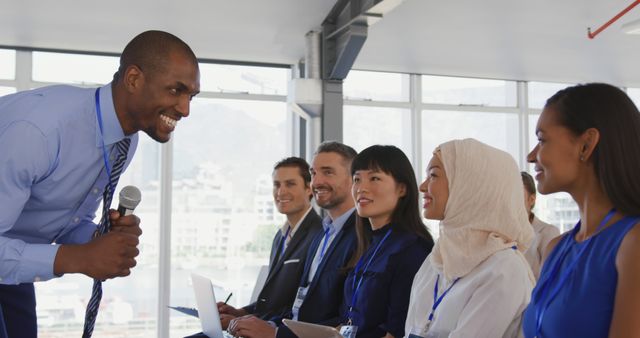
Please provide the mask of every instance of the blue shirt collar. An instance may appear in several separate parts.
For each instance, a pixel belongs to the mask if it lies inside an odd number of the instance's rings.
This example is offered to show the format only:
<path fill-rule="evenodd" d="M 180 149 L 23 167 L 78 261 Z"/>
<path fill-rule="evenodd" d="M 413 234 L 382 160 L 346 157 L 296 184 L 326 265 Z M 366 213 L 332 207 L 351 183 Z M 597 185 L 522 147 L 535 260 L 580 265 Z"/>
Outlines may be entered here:
<path fill-rule="evenodd" d="M 333 234 L 340 232 L 346 222 L 351 215 L 355 210 L 355 207 L 350 209 L 332 221 L 330 217 L 329 216 L 325 217 L 322 223 L 324 230 L 325 230 L 330 227 L 334 228 L 330 232 Z"/>
<path fill-rule="evenodd" d="M 100 107 L 102 115 L 104 144 L 106 146 L 117 143 L 119 141 L 125 138 L 124 132 L 116 114 L 112 94 L 111 82 L 106 85 L 101 87 L 100 88 Z M 96 146 L 101 148 L 102 144 L 101 141 L 100 128 L 96 117 Z M 94 106 L 94 114 L 96 109 Z"/>

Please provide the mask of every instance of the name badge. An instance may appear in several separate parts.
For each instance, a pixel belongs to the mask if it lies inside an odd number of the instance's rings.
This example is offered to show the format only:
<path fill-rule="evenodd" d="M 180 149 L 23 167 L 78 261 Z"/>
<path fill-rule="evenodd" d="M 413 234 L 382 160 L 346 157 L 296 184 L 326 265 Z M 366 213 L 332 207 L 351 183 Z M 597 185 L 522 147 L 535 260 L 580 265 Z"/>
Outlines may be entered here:
<path fill-rule="evenodd" d="M 429 336 L 427 333 L 429 325 L 427 324 L 428 325 L 424 328 L 421 328 L 413 327 L 410 332 L 410 334 L 406 337 L 411 338 L 428 338 Z"/>
<path fill-rule="evenodd" d="M 358 329 L 358 327 L 353 325 L 343 325 L 340 330 L 340 334 L 345 338 L 356 338 L 356 334 Z"/>
<path fill-rule="evenodd" d="M 308 291 L 308 287 L 299 287 L 296 296 L 294 303 L 292 307 L 292 312 L 293 318 L 294 320 L 298 320 L 299 311 Z"/>

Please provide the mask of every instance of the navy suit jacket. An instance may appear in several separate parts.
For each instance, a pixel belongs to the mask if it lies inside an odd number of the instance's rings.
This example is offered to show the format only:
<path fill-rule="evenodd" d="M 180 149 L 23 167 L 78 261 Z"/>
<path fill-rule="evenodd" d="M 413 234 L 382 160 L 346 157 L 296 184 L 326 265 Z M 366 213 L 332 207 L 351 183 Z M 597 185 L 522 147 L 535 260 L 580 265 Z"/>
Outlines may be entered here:
<path fill-rule="evenodd" d="M 355 210 L 346 221 L 341 231 L 326 250 L 325 256 L 318 268 L 310 284 L 308 281 L 310 268 L 318 247 L 320 246 L 324 236 L 322 232 L 316 235 L 309 249 L 303 274 L 299 285 L 309 287 L 305 298 L 299 310 L 298 320 L 313 323 L 337 327 L 340 323 L 340 307 L 343 301 L 344 283 L 348 272 L 345 268 L 356 249 L 357 243 L 355 228 Z M 276 338 L 297 337 L 285 326 L 279 326 Z M 283 317 L 292 318 L 291 309 Z"/>
<path fill-rule="evenodd" d="M 308 251 L 313 239 L 317 233 L 321 233 L 322 227 L 322 220 L 313 209 L 308 213 L 290 241 L 285 250 L 283 257 L 278 257 L 282 236 L 280 230 L 275 234 L 272 246 L 268 276 L 256 302 L 244 307 L 247 312 L 255 315 L 263 319 L 270 318 L 291 308 L 295 299 L 296 294 L 301 275 L 305 266 Z"/>

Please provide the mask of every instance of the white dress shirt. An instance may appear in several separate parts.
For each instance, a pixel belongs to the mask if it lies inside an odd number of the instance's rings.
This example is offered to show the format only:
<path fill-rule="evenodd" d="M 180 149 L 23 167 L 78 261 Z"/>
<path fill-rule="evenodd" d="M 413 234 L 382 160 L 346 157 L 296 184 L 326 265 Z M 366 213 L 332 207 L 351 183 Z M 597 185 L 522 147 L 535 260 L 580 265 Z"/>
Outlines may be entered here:
<path fill-rule="evenodd" d="M 529 302 L 533 284 L 530 273 L 530 268 L 522 255 L 511 249 L 505 249 L 492 255 L 459 280 L 449 291 L 435 311 L 433 319 L 425 333 L 424 332 L 433 303 L 434 289 L 437 277 L 439 274 L 438 298 L 454 281 L 447 281 L 442 274 L 433 267 L 428 256 L 413 280 L 408 314 L 405 326 L 406 337 L 411 333 L 427 338 L 444 337 L 450 338 L 463 337 L 485 338 L 512 337 L 521 337 L 521 315 Z"/>
<path fill-rule="evenodd" d="M 536 281 L 539 277 L 540 270 L 542 265 L 542 257 L 547 246 L 552 239 L 560 235 L 560 232 L 558 228 L 550 224 L 541 221 L 541 220 L 534 216 L 532 224 L 535 234 L 535 236 L 530 246 L 524 254 L 526 259 L 530 265 L 536 279 Z"/>
<path fill-rule="evenodd" d="M 285 238 L 285 242 L 282 249 L 283 251 L 284 252 L 288 246 L 291 240 L 297 231 L 300 227 L 301 223 L 304 221 L 308 214 L 312 209 L 312 207 L 310 207 L 300 219 L 296 225 L 290 230 L 289 231 L 290 225 L 288 221 L 283 224 L 280 229 L 281 235 L 283 237 L 288 236 Z"/>

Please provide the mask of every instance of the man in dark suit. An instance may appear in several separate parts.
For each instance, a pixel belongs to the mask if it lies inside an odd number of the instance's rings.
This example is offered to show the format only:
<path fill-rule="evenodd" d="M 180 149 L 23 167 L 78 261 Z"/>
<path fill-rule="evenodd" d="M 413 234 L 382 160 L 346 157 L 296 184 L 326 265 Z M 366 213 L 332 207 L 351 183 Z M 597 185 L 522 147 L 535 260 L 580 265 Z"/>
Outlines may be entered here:
<path fill-rule="evenodd" d="M 321 144 L 314 155 L 311 167 L 312 187 L 317 204 L 327 211 L 328 217 L 323 220 L 323 232 L 316 235 L 311 245 L 294 304 L 288 311 L 267 321 L 251 316 L 234 319 L 228 330 L 236 336 L 248 338 L 296 337 L 289 329 L 281 324 L 282 318 L 291 318 L 306 322 L 334 326 L 339 325 L 339 308 L 342 302 L 344 282 L 348 272 L 346 268 L 357 246 L 355 230 L 355 214 L 354 203 L 351 193 L 352 178 L 350 172 L 351 163 L 357 152 L 350 147 L 337 142 L 326 142 Z"/>
<path fill-rule="evenodd" d="M 218 304 L 223 328 L 226 328 L 230 319 L 251 314 L 261 318 L 268 318 L 281 313 L 292 307 L 298 285 L 305 266 L 307 254 L 313 238 L 322 228 L 322 220 L 312 208 L 310 202 L 312 195 L 310 184 L 311 178 L 309 171 L 309 166 L 305 160 L 297 157 L 289 157 L 277 163 L 272 174 L 273 180 L 273 193 L 274 201 L 279 212 L 286 215 L 287 221 L 274 236 L 271 252 L 268 276 L 256 302 L 239 309 L 220 302 Z"/>

